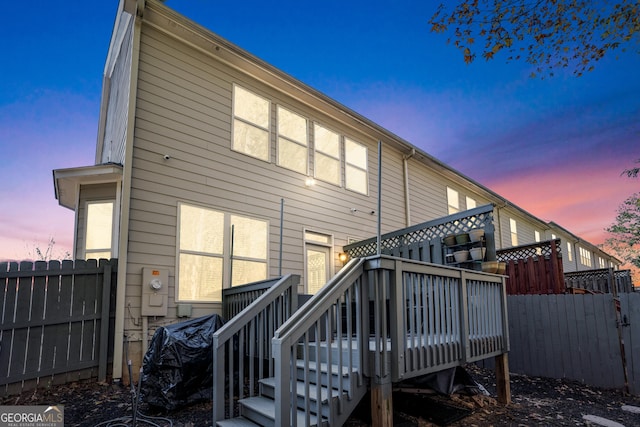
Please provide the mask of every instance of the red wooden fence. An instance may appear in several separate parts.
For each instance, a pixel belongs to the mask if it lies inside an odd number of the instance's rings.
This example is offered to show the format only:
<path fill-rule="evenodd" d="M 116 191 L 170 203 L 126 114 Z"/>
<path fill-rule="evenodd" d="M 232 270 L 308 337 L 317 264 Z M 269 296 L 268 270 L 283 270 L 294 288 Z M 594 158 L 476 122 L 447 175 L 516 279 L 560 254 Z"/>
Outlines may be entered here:
<path fill-rule="evenodd" d="M 518 253 L 503 251 L 498 252 L 498 258 L 506 263 L 506 282 L 507 294 L 512 295 L 537 294 L 565 294 L 565 288 L 563 268 L 559 249 L 559 239 L 531 245 L 519 247 Z"/>

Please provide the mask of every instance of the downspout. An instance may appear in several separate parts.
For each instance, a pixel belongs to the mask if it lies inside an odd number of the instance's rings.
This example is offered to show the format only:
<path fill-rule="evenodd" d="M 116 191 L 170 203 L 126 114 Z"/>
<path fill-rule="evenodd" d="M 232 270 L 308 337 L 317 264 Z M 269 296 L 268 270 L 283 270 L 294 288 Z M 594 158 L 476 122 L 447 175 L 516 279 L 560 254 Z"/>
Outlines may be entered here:
<path fill-rule="evenodd" d="M 405 226 L 408 227 L 411 225 L 410 204 L 409 181 L 409 177 L 408 160 L 415 155 L 415 148 L 412 148 L 410 153 L 407 155 L 403 155 L 404 180 L 405 212 Z"/>
<path fill-rule="evenodd" d="M 129 222 L 130 199 L 131 193 L 131 178 L 134 139 L 136 100 L 142 21 L 141 17 L 145 2 L 139 2 L 137 12 L 134 18 L 134 28 L 132 44 L 132 54 L 129 95 L 129 105 L 127 119 L 127 128 L 124 165 L 123 166 L 122 197 L 120 216 L 120 232 L 118 248 L 119 259 L 118 264 L 114 337 L 113 376 L 113 380 L 120 380 L 123 375 L 123 360 L 124 328 L 126 289 Z M 147 332 L 143 330 L 143 334 Z"/>

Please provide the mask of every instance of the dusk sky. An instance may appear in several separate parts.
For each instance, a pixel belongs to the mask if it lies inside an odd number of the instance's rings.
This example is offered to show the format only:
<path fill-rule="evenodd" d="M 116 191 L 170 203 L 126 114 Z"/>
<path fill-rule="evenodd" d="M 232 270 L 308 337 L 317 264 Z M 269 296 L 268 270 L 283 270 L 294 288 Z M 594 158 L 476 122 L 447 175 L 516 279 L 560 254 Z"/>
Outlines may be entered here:
<path fill-rule="evenodd" d="M 568 71 L 558 71 L 553 79 L 530 79 L 531 67 L 523 62 L 507 64 L 503 55 L 488 63 L 481 59 L 467 66 L 458 51 L 446 43 L 446 36 L 431 33 L 428 21 L 439 3 L 435 1 L 314 1 L 313 7 L 298 1 L 263 2 L 245 1 L 168 0 L 165 4 L 221 36 L 384 127 L 543 220 L 552 221 L 594 244 L 603 243 L 604 229 L 614 221 L 618 205 L 640 189 L 640 180 L 620 176 L 640 158 L 640 57 L 634 45 L 629 53 L 617 52 L 597 64 L 595 70 L 578 79 Z M 68 3 L 39 0 L 28 2 L 5 2 L 0 38 L 4 60 L 0 72 L 0 206 L 0 260 L 30 258 L 35 247 L 45 248 L 49 238 L 55 239 L 54 256 L 71 250 L 73 238 L 73 212 L 58 205 L 54 195 L 52 169 L 93 165 L 103 70 L 119 0 Z"/>

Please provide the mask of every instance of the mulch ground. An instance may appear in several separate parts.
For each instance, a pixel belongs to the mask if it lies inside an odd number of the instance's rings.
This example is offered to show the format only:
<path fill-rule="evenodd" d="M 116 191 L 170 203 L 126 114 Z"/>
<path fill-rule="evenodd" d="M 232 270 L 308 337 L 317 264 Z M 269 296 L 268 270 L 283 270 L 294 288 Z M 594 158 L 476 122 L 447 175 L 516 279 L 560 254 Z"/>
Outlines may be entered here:
<path fill-rule="evenodd" d="M 433 394 L 396 394 L 394 402 L 394 425 L 399 426 L 570 426 L 581 426 L 592 425 L 583 419 L 583 415 L 593 415 L 606 418 L 628 427 L 640 425 L 640 415 L 621 410 L 622 405 L 640 406 L 640 396 L 625 396 L 620 391 L 597 389 L 572 381 L 511 375 L 512 404 L 505 406 L 495 402 L 495 379 L 493 372 L 470 365 L 465 368 L 476 381 L 487 389 L 489 396 L 458 394 L 451 396 L 441 396 Z M 77 383 L 40 389 L 0 399 L 0 405 L 64 405 L 65 426 L 101 426 L 132 425 L 132 393 L 128 387 L 111 384 L 89 383 Z M 159 426 L 192 427 L 211 426 L 212 407 L 210 402 L 200 402 L 172 412 L 165 412 L 150 408 L 144 403 L 140 404 L 140 413 L 162 418 L 151 420 Z M 347 423 L 347 427 L 358 427 L 370 425 L 368 403 L 366 398 Z M 139 421 L 138 426 L 153 425 Z M 138 422 L 142 415 L 137 415 Z"/>

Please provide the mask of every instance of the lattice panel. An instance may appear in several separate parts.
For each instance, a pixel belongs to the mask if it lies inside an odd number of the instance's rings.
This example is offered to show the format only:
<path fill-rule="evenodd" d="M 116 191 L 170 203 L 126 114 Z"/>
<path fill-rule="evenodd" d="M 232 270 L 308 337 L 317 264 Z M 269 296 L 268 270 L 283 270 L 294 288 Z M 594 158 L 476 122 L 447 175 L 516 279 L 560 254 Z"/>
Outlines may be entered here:
<path fill-rule="evenodd" d="M 442 218 L 443 222 L 431 221 L 426 223 L 383 235 L 381 239 L 381 252 L 384 254 L 390 254 L 394 249 L 413 244 L 440 238 L 453 234 L 458 234 L 463 233 L 475 228 L 484 228 L 493 222 L 493 209 L 478 213 L 475 209 L 468 212 L 475 212 L 467 216 L 460 217 L 460 214 L 453 215 Z M 377 254 L 377 240 L 374 238 L 346 246 L 345 250 L 351 258 L 371 256 Z M 447 218 L 456 217 L 455 219 L 447 220 Z"/>
<path fill-rule="evenodd" d="M 497 260 L 502 262 L 515 261 L 522 259 L 541 257 L 549 258 L 552 254 L 551 242 L 555 242 L 557 255 L 561 258 L 561 251 L 560 240 L 542 242 L 531 245 L 521 246 L 513 248 L 497 251 Z"/>

